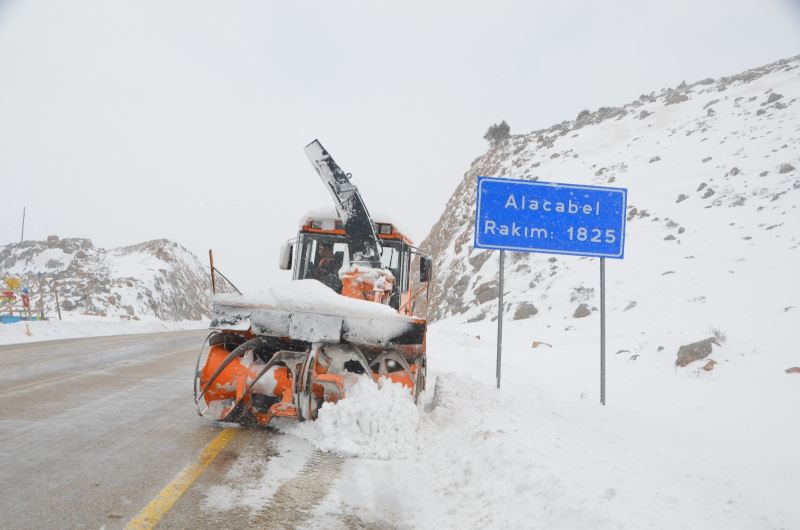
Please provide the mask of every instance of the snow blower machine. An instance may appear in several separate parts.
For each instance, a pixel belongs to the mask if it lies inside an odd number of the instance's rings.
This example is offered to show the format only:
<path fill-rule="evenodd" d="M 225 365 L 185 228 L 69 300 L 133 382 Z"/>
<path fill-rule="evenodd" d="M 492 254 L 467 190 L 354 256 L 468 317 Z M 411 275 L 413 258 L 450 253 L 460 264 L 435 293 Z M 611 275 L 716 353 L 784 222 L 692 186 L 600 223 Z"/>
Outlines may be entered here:
<path fill-rule="evenodd" d="M 214 294 L 211 330 L 197 360 L 194 382 L 195 403 L 200 414 L 220 421 L 267 426 L 274 416 L 314 421 L 322 404 L 346 398 L 347 387 L 361 377 L 371 377 L 378 385 L 387 380 L 404 385 L 416 400 L 426 383 L 426 320 L 413 315 L 422 291 L 427 294 L 432 262 L 391 222 L 373 221 L 356 186 L 316 139 L 304 148 L 306 154 L 335 201 L 335 211 L 310 213 L 303 217 L 297 237 L 282 245 L 279 268 L 293 271 L 293 280 L 256 295 Z M 412 293 L 412 265 L 417 265 L 420 289 Z"/>

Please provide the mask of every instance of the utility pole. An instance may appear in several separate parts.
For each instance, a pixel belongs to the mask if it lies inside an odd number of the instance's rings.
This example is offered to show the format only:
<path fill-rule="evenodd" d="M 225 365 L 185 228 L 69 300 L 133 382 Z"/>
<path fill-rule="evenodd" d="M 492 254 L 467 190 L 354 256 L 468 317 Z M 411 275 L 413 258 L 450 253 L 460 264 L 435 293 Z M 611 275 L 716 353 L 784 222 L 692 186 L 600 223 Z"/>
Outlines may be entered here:
<path fill-rule="evenodd" d="M 43 280 L 43 276 L 41 272 L 38 275 L 39 299 L 39 312 L 40 320 L 44 320 L 44 295 Z"/>
<path fill-rule="evenodd" d="M 58 295 L 58 292 L 57 283 L 54 279 L 53 284 L 53 290 L 55 295 L 55 299 L 57 311 L 59 319 L 60 320 L 62 320 Z"/>
<path fill-rule="evenodd" d="M 21 244 L 24 240 L 24 233 L 25 221 L 26 211 L 26 207 L 23 207 L 22 225 L 20 242 Z"/>

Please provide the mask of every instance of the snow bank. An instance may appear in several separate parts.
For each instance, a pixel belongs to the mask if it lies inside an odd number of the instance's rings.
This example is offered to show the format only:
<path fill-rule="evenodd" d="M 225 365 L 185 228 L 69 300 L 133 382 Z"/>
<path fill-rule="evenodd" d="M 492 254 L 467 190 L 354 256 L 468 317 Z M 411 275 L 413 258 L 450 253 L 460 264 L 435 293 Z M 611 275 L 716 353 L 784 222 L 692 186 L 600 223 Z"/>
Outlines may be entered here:
<path fill-rule="evenodd" d="M 406 320 L 390 307 L 365 300 L 352 299 L 340 295 L 317 280 L 287 280 L 277 283 L 266 290 L 254 295 L 220 294 L 214 297 L 215 304 L 230 305 L 248 308 L 262 308 L 340 316 Z"/>
<path fill-rule="evenodd" d="M 316 422 L 292 423 L 283 423 L 278 426 L 287 433 L 296 435 L 311 442 L 320 450 L 344 456 L 382 459 L 407 458 L 415 452 L 419 414 L 408 390 L 398 383 L 383 378 L 378 385 L 370 377 L 360 377 L 347 391 L 347 397 L 336 403 L 326 403 L 320 408 Z"/>
<path fill-rule="evenodd" d="M 596 337 L 586 344 L 542 350 L 530 348 L 531 324 L 510 322 L 505 331 L 503 386 L 498 392 L 494 379 L 495 345 L 491 322 L 445 328 L 441 323 L 432 326 L 429 336 L 429 388 L 422 394 L 415 434 L 412 458 L 381 460 L 348 459 L 340 479 L 312 514 L 322 527 L 351 513 L 367 526 L 384 527 L 458 529 L 471 528 L 595 528 L 599 529 L 680 528 L 796 528 L 800 519 L 800 508 L 796 501 L 800 479 L 800 461 L 795 457 L 800 437 L 792 417 L 800 391 L 791 374 L 779 374 L 786 382 L 773 391 L 748 392 L 747 373 L 726 374 L 717 380 L 694 378 L 673 370 L 667 379 L 662 372 L 627 374 L 633 363 L 611 354 L 608 375 L 610 381 L 609 406 L 602 407 L 588 390 L 597 387 Z M 314 443 L 342 448 L 350 431 L 339 416 L 336 430 L 318 432 Z M 565 387 L 565 394 L 555 394 L 554 387 Z"/>
<path fill-rule="evenodd" d="M 159 332 L 170 331 L 203 329 L 208 327 L 208 320 L 198 321 L 187 320 L 174 322 L 151 319 L 147 320 L 124 320 L 114 317 L 104 317 L 81 315 L 65 314 L 65 319 L 61 321 L 57 320 L 22 322 L 11 324 L 0 324 L 0 344 L 11 344 L 75 338 Z"/>

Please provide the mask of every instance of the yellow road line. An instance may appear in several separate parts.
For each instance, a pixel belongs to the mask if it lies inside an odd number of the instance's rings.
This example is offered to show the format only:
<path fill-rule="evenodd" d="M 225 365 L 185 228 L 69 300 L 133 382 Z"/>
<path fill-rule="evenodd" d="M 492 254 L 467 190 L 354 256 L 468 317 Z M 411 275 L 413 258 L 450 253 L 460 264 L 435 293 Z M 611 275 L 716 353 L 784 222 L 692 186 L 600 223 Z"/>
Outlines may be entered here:
<path fill-rule="evenodd" d="M 189 488 L 234 436 L 238 429 L 226 428 L 217 435 L 202 451 L 196 460 L 187 466 L 168 484 L 158 494 L 143 510 L 126 525 L 125 530 L 149 530 L 155 527 L 163 516 L 167 513 L 184 492 Z"/>

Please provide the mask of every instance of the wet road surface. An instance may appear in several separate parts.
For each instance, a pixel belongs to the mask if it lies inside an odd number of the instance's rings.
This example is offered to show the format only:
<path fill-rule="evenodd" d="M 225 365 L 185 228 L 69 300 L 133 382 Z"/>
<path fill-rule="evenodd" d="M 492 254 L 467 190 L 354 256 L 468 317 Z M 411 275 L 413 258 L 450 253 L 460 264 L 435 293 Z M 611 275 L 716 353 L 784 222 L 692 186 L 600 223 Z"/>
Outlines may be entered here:
<path fill-rule="evenodd" d="M 0 347 L 0 490 L 0 529 L 124 528 L 132 522 L 138 527 L 175 528 L 291 528 L 301 524 L 325 493 L 325 484 L 336 477 L 342 460 L 313 451 L 310 447 L 295 455 L 297 473 L 277 483 L 263 500 L 263 508 L 228 506 L 223 510 L 208 508 L 208 492 L 228 487 L 232 467 L 242 456 L 258 464 L 263 474 L 275 471 L 262 465 L 280 453 L 275 441 L 283 436 L 264 429 L 227 427 L 197 416 L 192 400 L 192 374 L 197 353 L 207 332 L 193 331 L 62 340 Z M 240 482 L 269 482 L 269 476 L 237 477 Z M 152 517 L 142 519 L 143 510 Z M 176 490 L 176 479 L 183 489 Z"/>

